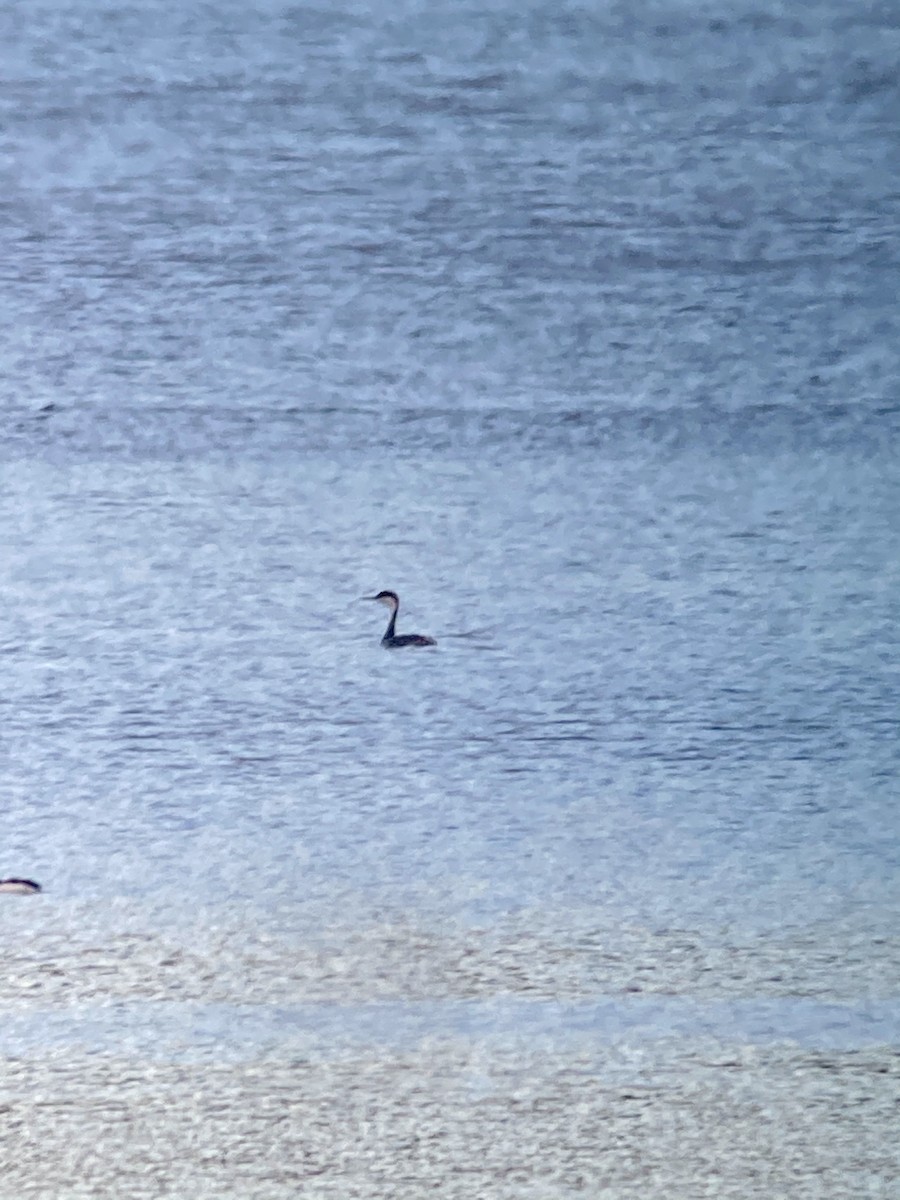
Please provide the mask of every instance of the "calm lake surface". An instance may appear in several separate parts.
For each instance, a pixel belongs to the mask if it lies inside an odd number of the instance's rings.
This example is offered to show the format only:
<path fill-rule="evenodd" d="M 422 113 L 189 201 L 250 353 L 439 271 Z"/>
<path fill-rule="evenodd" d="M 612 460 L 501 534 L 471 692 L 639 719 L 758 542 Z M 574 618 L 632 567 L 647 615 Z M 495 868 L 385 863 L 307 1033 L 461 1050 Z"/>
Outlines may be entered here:
<path fill-rule="evenodd" d="M 41 897 L 0 896 L 0 1197 L 421 1197 L 887 1197 L 900 1171 L 895 1138 L 900 1072 L 900 735 L 900 189 L 900 22 L 893 5 L 724 3 L 400 3 L 156 5 L 19 0 L 0 12 L 0 147 L 3 286 L 0 290 L 1 873 L 40 879 Z M 358 600 L 384 587 L 401 594 L 399 630 L 436 636 L 435 650 L 382 651 L 386 610 Z"/>

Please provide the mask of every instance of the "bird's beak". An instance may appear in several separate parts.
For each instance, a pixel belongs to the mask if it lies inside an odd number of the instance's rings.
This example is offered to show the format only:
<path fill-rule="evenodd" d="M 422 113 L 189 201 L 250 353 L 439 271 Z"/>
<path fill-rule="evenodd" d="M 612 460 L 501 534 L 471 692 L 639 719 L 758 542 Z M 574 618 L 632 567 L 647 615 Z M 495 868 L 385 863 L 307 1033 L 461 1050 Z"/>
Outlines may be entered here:
<path fill-rule="evenodd" d="M 358 598 L 361 600 L 376 600 L 378 596 L 365 596 Z"/>

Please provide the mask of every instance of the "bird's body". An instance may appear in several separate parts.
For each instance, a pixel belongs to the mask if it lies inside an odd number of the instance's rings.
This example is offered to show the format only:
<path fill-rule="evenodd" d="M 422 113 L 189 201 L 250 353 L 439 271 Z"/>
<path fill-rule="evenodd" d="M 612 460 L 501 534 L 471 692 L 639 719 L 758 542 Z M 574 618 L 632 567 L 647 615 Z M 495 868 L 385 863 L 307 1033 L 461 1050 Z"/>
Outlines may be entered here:
<path fill-rule="evenodd" d="M 42 890 L 40 885 L 32 880 L 15 877 L 11 877 L 0 880 L 0 893 L 15 894 L 21 895 L 38 893 Z"/>
<path fill-rule="evenodd" d="M 415 634 L 396 635 L 395 630 L 396 619 L 399 607 L 399 599 L 396 593 L 389 591 L 382 591 L 373 596 L 363 598 L 376 601 L 383 604 L 391 610 L 391 614 L 387 628 L 381 642 L 382 647 L 390 649 L 412 646 L 436 646 L 436 640 L 425 635 Z"/>

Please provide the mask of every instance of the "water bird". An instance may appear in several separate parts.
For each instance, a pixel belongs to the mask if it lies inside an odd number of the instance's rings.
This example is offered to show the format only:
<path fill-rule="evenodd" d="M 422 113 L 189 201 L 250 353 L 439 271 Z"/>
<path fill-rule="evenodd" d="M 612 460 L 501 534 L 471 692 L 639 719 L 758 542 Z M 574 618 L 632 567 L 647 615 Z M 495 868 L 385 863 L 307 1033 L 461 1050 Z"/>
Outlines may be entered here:
<path fill-rule="evenodd" d="M 10 878 L 0 879 L 0 893 L 15 894 L 25 895 L 38 893 L 42 890 L 41 885 L 31 880 L 17 877 L 8 877 Z"/>
<path fill-rule="evenodd" d="M 395 630 L 396 619 L 399 607 L 399 598 L 395 592 L 384 590 L 373 596 L 366 596 L 361 599 L 380 602 L 392 611 L 386 631 L 380 644 L 386 648 L 396 648 L 408 646 L 433 646 L 437 644 L 434 638 L 418 634 L 396 635 Z"/>

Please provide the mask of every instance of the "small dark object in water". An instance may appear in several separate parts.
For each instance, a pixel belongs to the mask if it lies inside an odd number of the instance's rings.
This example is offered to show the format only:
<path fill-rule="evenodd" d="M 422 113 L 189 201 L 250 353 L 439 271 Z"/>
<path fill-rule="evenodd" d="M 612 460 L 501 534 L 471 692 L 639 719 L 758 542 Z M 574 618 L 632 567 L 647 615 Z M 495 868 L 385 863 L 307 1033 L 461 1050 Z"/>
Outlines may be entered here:
<path fill-rule="evenodd" d="M 10 877 L 5 879 L 0 879 L 0 893 L 15 894 L 21 895 L 38 893 L 42 890 L 40 884 L 28 879 L 14 877 Z"/>
<path fill-rule="evenodd" d="M 389 591 L 382 591 L 375 595 L 361 598 L 380 602 L 391 609 L 391 616 L 385 633 L 380 644 L 386 648 L 397 648 L 409 646 L 433 646 L 437 644 L 434 638 L 418 634 L 395 635 L 395 625 L 399 604 L 399 599 L 396 593 Z"/>

